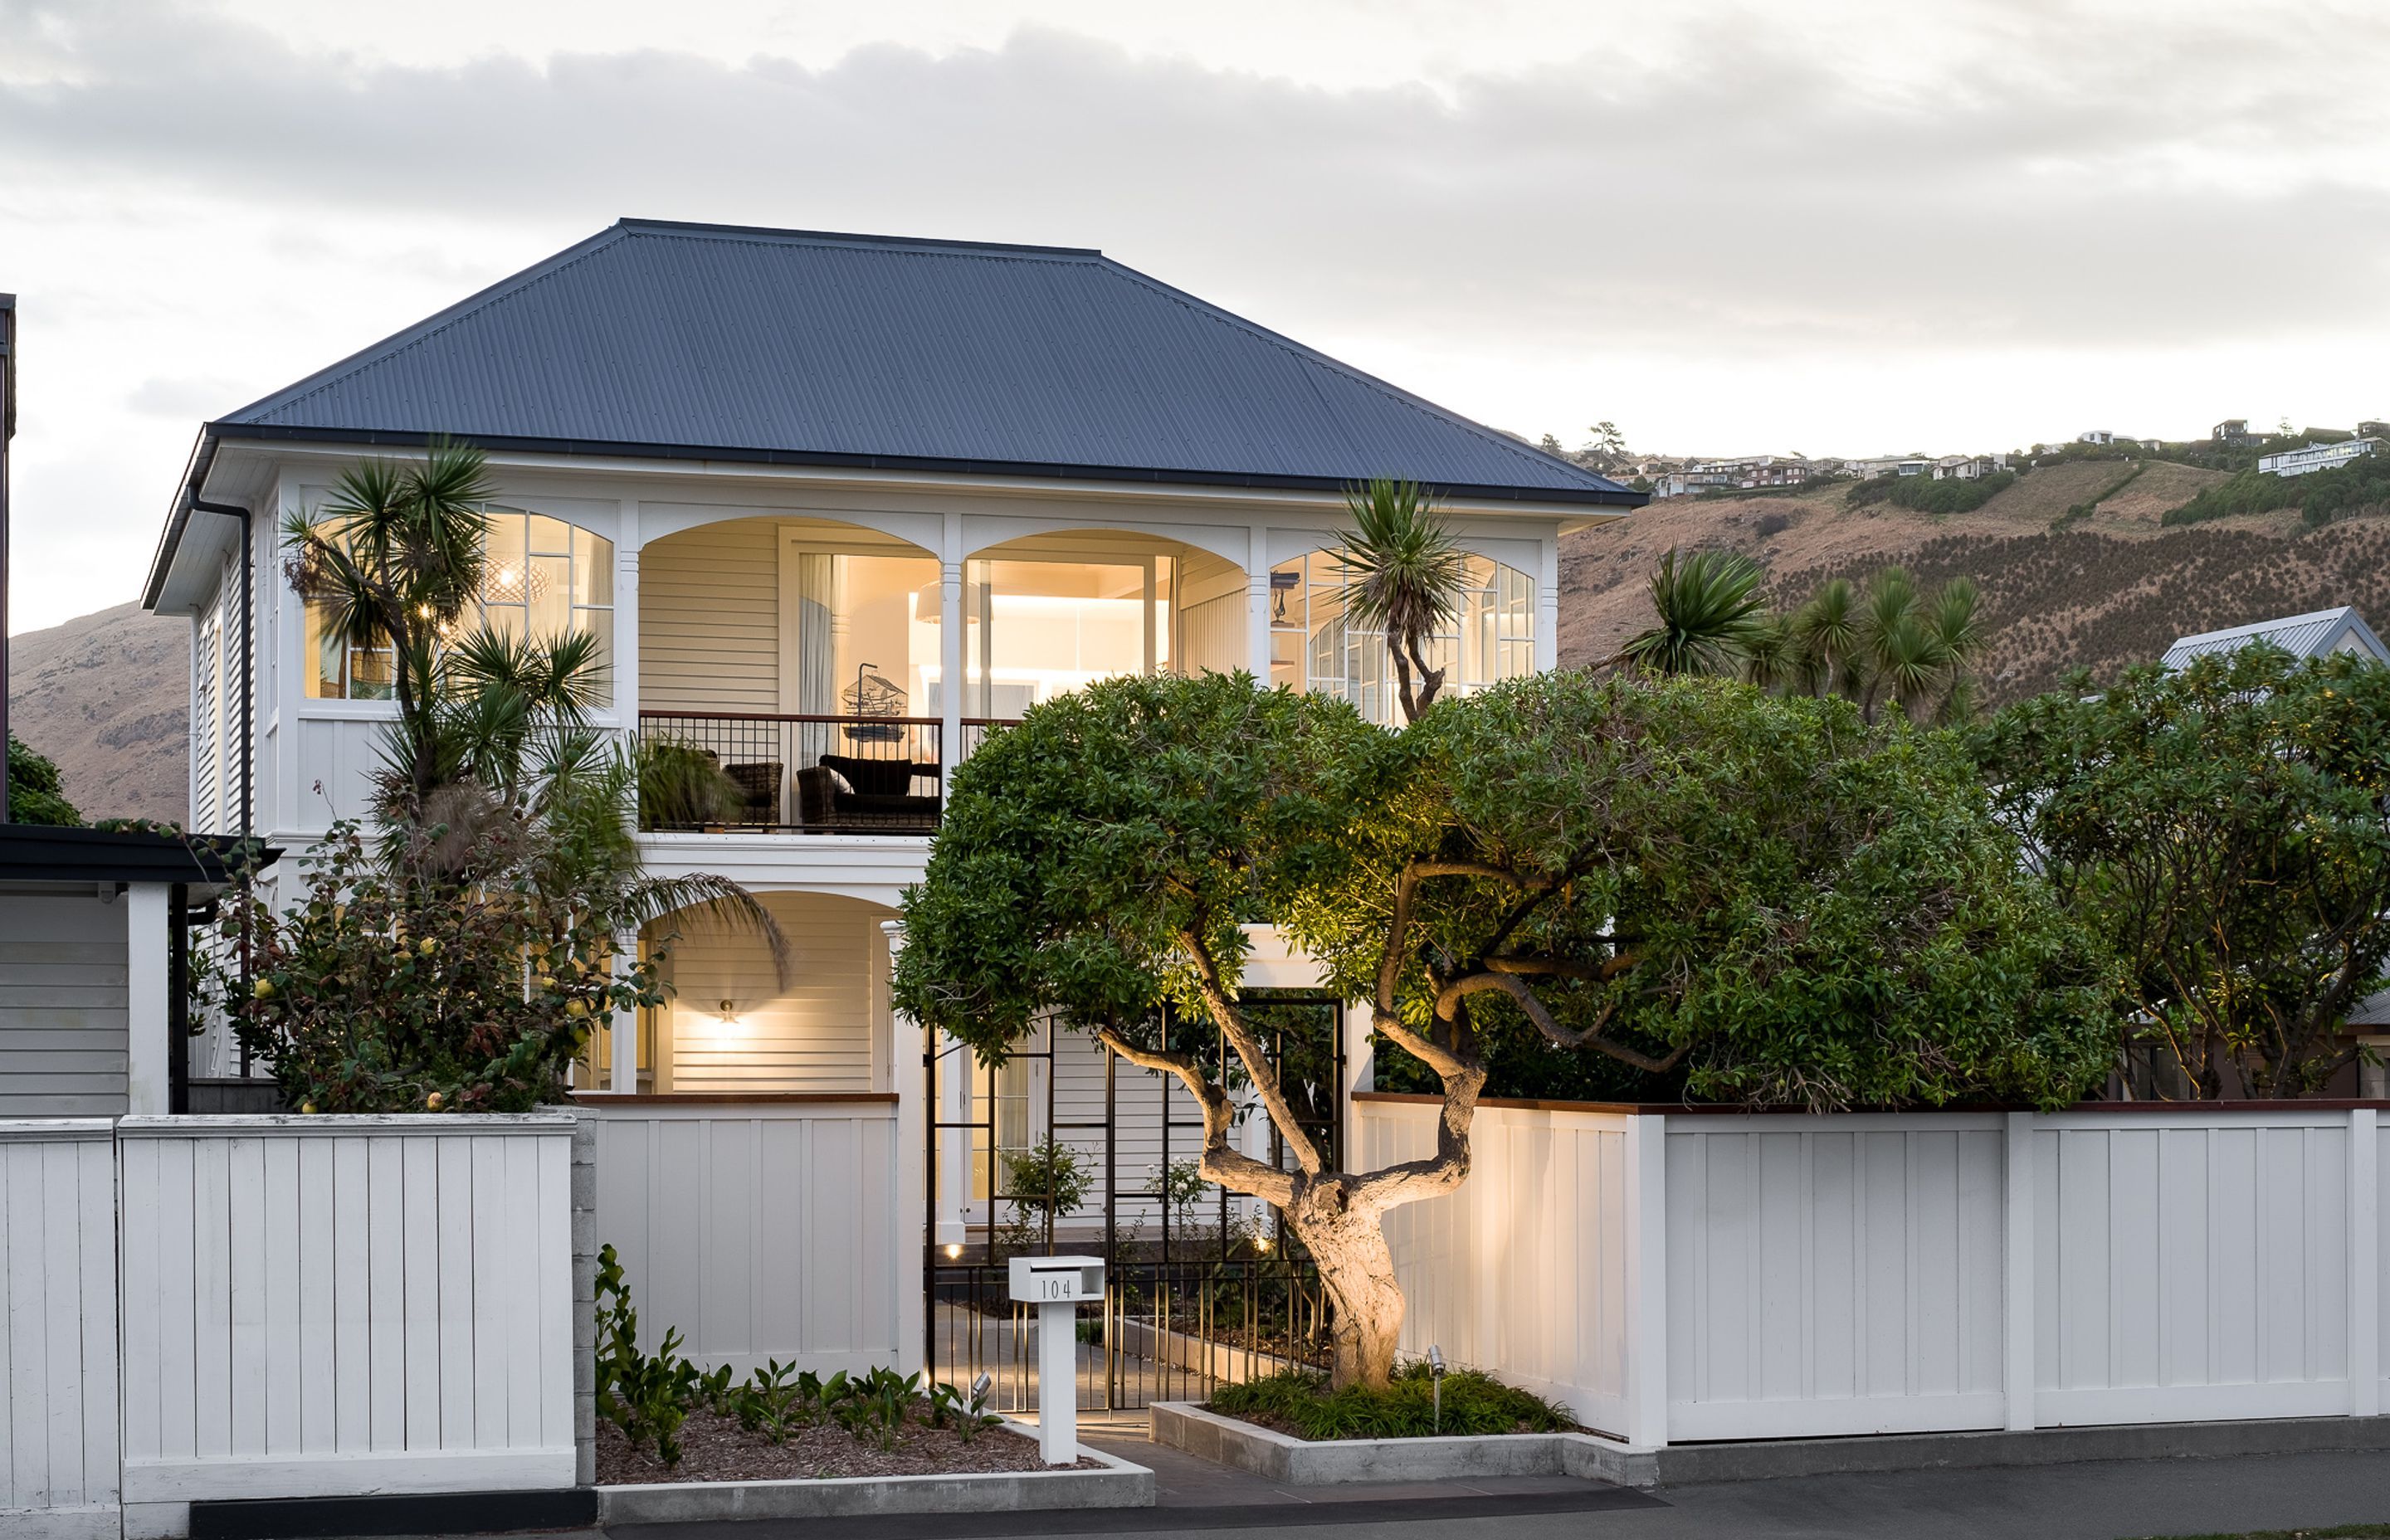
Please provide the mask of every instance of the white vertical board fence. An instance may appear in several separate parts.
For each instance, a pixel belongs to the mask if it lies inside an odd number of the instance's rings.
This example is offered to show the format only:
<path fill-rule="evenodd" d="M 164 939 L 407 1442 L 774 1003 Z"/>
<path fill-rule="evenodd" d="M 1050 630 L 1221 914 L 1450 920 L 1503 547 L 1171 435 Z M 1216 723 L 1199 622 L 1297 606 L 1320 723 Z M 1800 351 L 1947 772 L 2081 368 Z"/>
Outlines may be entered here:
<path fill-rule="evenodd" d="M 1583 1420 L 1639 1443 L 2379 1413 L 2385 1402 L 2381 1343 L 2390 1326 L 2390 1160 L 2371 1105 L 2242 1105 L 2156 1110 L 2127 1107 L 2038 1115 L 1966 1112 L 1809 1116 L 1485 1106 L 1477 1115 L 1471 1178 L 1458 1193 L 1390 1213 L 1387 1229 L 1410 1309 L 1402 1343 L 1414 1354 L 1429 1345 L 1568 1403 Z M 1355 1102 L 1356 1159 L 1367 1169 L 1432 1148 L 1433 1106 L 1366 1095 Z M 1654 1184 L 1638 1153 L 1657 1147 L 1665 1175 Z"/>
<path fill-rule="evenodd" d="M 740 1377 L 774 1359 L 823 1372 L 883 1366 L 916 1368 L 920 1357 L 919 1186 L 908 1182 L 898 1106 L 894 1097 L 789 1097 L 744 1101 L 592 1096 L 581 1101 L 597 1118 L 597 1240 L 615 1247 L 639 1317 L 642 1345 L 654 1348 L 669 1328 L 682 1332 L 687 1355 L 709 1367 L 727 1365 Z"/>
<path fill-rule="evenodd" d="M 1621 1428 L 1626 1418 L 1628 1245 L 1625 1226 L 1631 1116 L 1485 1108 L 1472 1125 L 1472 1174 L 1458 1194 L 1391 1211 L 1385 1223 L 1407 1303 L 1401 1351 L 1419 1355 L 1434 1344 L 1455 1362 L 1500 1367 L 1505 1378 L 1566 1403 L 1590 1427 Z M 1436 1123 L 1432 1109 L 1401 1106 L 1396 1116 L 1379 1115 L 1385 1103 L 1356 1105 L 1356 1170 L 1433 1154 Z"/>
<path fill-rule="evenodd" d="M 128 1118 L 121 1122 L 124 1502 L 174 1504 L 201 1499 L 565 1487 L 574 1481 L 571 1178 L 572 1115 Z"/>
<path fill-rule="evenodd" d="M 107 1119 L 0 1122 L 0 1534 L 72 1540 L 119 1534 L 119 1443 L 117 1416 L 116 1220 L 112 1125 Z"/>

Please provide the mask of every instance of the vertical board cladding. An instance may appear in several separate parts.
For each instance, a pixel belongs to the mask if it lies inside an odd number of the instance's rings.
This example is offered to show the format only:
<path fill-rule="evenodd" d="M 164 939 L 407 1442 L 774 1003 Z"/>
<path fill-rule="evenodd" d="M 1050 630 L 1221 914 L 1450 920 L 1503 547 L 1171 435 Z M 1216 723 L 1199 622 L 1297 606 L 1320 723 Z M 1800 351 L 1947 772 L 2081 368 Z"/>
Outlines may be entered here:
<path fill-rule="evenodd" d="M 79 895 L 61 892 L 0 894 L 0 1117 L 90 1117 L 120 1113 L 127 1110 L 128 1032 L 127 901 L 102 902 L 86 886 Z"/>
<path fill-rule="evenodd" d="M 573 1482 L 570 1183 L 572 1117 L 556 1115 L 125 1119 L 121 1126 L 125 1500 L 129 1502 L 552 1487 Z"/>
<path fill-rule="evenodd" d="M 1949 1115 L 1921 1121 L 1895 1116 L 1671 1118 L 1666 1135 L 1669 1431 L 1671 1439 L 1766 1438 L 1998 1427 L 2004 1414 L 2000 1268 L 2003 1142 L 1998 1115 Z"/>
<path fill-rule="evenodd" d="M 821 1371 L 917 1366 L 921 1344 L 899 1340 L 899 1293 L 908 1255 L 919 1248 L 919 1196 L 899 1193 L 898 1108 L 893 1098 L 736 1103 L 610 1102 L 603 1094 L 584 1100 L 597 1117 L 597 1241 L 615 1248 L 650 1349 L 672 1328 L 683 1333 L 687 1356 L 709 1367 L 727 1364 L 740 1377 L 774 1359 Z"/>
<path fill-rule="evenodd" d="M 111 1125 L 105 1120 L 0 1121 L 0 1534 L 33 1536 L 115 1535 L 119 1529 L 118 1340 L 114 1292 L 117 1265 L 116 1194 Z"/>
<path fill-rule="evenodd" d="M 765 518 L 706 525 L 649 543 L 639 552 L 638 666 L 640 705 L 645 711 L 777 712 L 782 709 L 778 674 L 779 591 L 777 522 Z"/>
<path fill-rule="evenodd" d="M 297 796 L 288 814 L 292 828 L 311 832 L 324 832 L 335 820 L 365 818 L 373 807 L 373 777 L 382 764 L 383 745 L 396 708 L 378 703 L 341 702 L 334 714 L 309 714 L 311 708 L 302 705 L 296 720 Z"/>
<path fill-rule="evenodd" d="M 2040 1425 L 2330 1415 L 2349 1410 L 2350 1121 L 2348 1112 L 2292 1108 L 2278 1112 L 2066 1113 L 2035 1121 L 2036 1404 Z"/>
<path fill-rule="evenodd" d="M 1384 1223 L 1407 1304 L 1400 1351 L 1418 1355 L 1435 1344 L 1450 1361 L 1490 1370 L 1566 1405 L 1587 1426 L 1613 1430 L 1624 1426 L 1628 1323 L 1625 1318 L 1625 1136 L 1632 1119 L 1622 1115 L 1485 1108 L 1472 1125 L 1471 1176 L 1456 1193 L 1389 1211 Z M 1433 1154 L 1438 1112 L 1430 1105 L 1364 1100 L 1353 1104 L 1357 1170 Z"/>

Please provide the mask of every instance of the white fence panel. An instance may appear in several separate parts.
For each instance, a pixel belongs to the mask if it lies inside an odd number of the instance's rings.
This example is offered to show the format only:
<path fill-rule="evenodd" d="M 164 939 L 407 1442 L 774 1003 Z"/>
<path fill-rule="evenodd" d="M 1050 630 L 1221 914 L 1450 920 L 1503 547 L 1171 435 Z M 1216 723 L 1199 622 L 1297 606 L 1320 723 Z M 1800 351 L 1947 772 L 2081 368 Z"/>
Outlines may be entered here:
<path fill-rule="evenodd" d="M 121 1124 L 125 1502 L 173 1504 L 201 1499 L 557 1487 L 574 1482 L 570 1115 L 127 1118 Z"/>
<path fill-rule="evenodd" d="M 686 1354 L 710 1367 L 727 1364 L 740 1376 L 772 1359 L 822 1371 L 918 1366 L 922 1343 L 906 1340 L 904 1294 L 919 1289 L 918 1195 L 901 1194 L 900 1121 L 894 1097 L 790 1097 L 721 1101 L 587 1096 L 582 1105 L 597 1113 L 597 1240 L 615 1247 L 639 1315 L 643 1345 L 653 1347 L 670 1328 L 682 1331 Z"/>
<path fill-rule="evenodd" d="M 115 1302 L 116 1218 L 112 1129 L 108 1119 L 0 1122 L 0 1534 L 78 1540 L 120 1533 Z"/>
<path fill-rule="evenodd" d="M 1666 1125 L 1669 1436 L 1673 1439 L 1767 1438 L 1998 1427 L 2003 1418 L 2001 1249 L 2003 1137 L 1998 1115 L 1671 1117 Z"/>
<path fill-rule="evenodd" d="M 2289 1110 L 2278 1112 L 2069 1113 L 2034 1120 L 2035 1405 L 2039 1426 L 2329 1415 L 2349 1412 L 2351 1120 L 2348 1111 Z"/>
<path fill-rule="evenodd" d="M 1434 1343 L 1455 1363 L 1500 1370 L 1505 1378 L 1562 1402 L 1587 1425 L 1614 1430 L 1627 1425 L 1627 1136 L 1633 1119 L 1618 1115 L 1490 1108 L 1480 1110 L 1472 1128 L 1471 1176 L 1458 1193 L 1390 1211 L 1385 1225 L 1407 1305 L 1400 1347 L 1417 1355 Z M 1438 1112 L 1430 1105 L 1373 1100 L 1354 1104 L 1358 1170 L 1432 1154 Z"/>

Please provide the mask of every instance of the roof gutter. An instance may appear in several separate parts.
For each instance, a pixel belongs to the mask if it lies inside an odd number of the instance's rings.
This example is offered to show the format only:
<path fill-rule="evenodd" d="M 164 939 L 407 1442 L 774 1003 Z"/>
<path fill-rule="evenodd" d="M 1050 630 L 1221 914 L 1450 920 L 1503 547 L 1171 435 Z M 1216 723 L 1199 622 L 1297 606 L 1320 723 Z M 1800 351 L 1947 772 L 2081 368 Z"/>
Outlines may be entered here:
<path fill-rule="evenodd" d="M 221 443 L 217 423 L 204 423 L 181 481 L 145 585 L 141 602 L 144 609 L 152 610 L 161 598 L 178 546 Z"/>

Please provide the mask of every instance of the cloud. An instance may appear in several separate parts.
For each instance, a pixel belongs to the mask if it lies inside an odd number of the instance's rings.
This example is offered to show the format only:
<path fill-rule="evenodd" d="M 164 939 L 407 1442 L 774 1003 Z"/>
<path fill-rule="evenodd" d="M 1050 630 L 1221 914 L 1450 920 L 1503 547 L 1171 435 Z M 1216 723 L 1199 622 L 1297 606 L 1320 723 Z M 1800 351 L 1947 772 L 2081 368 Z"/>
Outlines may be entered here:
<path fill-rule="evenodd" d="M 1072 27 L 991 24 L 1000 0 L 752 16 L 752 50 L 709 4 L 661 19 L 647 6 L 574 0 L 597 19 L 533 48 L 511 9 L 482 30 L 294 1 L 304 34 L 172 0 L 0 0 L 0 280 L 20 291 L 27 336 L 18 623 L 102 585 L 90 554 L 112 540 L 118 579 L 145 561 L 197 419 L 263 394 L 625 215 L 1100 246 L 1117 258 L 1477 416 L 1534 434 L 1615 417 L 1641 448 L 2000 448 L 2089 425 L 2188 433 L 2226 414 L 2324 421 L 2371 414 L 2390 321 L 2377 317 L 2390 237 L 2390 7 L 1942 0 L 1929 6 L 1683 0 L 1665 5 L 1230 0 L 1174 14 L 1071 2 Z M 838 44 L 774 53 L 773 38 L 810 29 Z M 703 34 L 705 53 L 647 45 Z M 405 25 L 403 55 L 369 45 Z M 467 38 L 443 58 L 422 37 Z"/>
<path fill-rule="evenodd" d="M 219 416 L 243 401 L 238 386 L 216 378 L 173 378 L 155 377 L 141 381 L 124 397 L 124 407 L 140 415 L 173 418 L 185 422 Z"/>
<path fill-rule="evenodd" d="M 2174 340 L 2331 325 L 2330 312 L 2377 293 L 2390 195 L 2372 150 L 2390 125 L 2365 63 L 2390 54 L 2390 14 L 2125 26 L 2048 6 L 2034 28 L 1974 29 L 1975 47 L 1905 78 L 1860 78 L 1767 10 L 1687 26 L 1660 67 L 1621 72 L 1594 58 L 1529 65 L 1501 75 L 1341 90 L 1130 53 L 1078 35 L 1026 30 L 999 48 L 931 54 L 877 44 L 818 69 L 767 58 L 737 66 L 669 52 L 476 58 L 436 69 L 296 53 L 271 36 L 199 12 L 121 4 L 10 14 L 66 41 L 73 79 L 0 87 L 0 136 L 17 148 L 19 174 L 164 179 L 250 204 L 418 211 L 493 224 L 628 212 L 1091 242 L 1159 267 L 1240 268 L 1253 290 L 1333 315 L 1397 307 L 1417 325 L 1547 347 L 1726 341 L 1753 352 L 2129 342 L 2161 319 Z"/>

